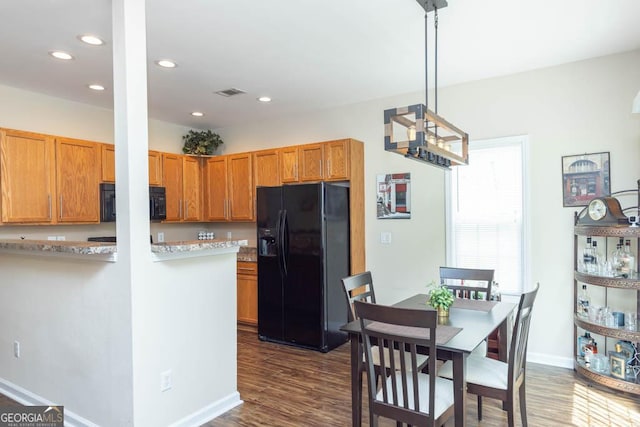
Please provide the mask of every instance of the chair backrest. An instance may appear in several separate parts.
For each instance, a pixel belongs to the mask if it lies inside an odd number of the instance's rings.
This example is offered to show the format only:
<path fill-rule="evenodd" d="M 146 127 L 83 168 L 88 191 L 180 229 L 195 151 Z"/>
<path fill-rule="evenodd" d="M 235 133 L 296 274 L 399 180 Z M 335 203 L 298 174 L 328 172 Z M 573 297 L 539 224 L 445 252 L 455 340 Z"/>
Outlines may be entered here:
<path fill-rule="evenodd" d="M 508 364 L 509 364 L 508 383 L 510 387 L 518 385 L 524 378 L 524 374 L 526 366 L 526 356 L 532 309 L 539 287 L 539 282 L 532 291 L 522 294 L 519 302 L 518 309 L 513 329 Z"/>
<path fill-rule="evenodd" d="M 418 347 L 425 349 L 432 355 L 436 355 L 436 338 L 437 312 L 433 310 L 421 310 L 407 309 L 355 301 L 354 303 L 356 314 L 360 321 L 367 371 L 370 409 L 374 415 L 378 415 L 411 425 L 434 425 L 435 401 L 436 357 L 430 357 L 428 362 L 430 375 L 428 375 L 429 398 L 426 406 L 420 398 L 419 383 L 425 381 L 427 376 L 419 371 L 417 359 Z M 391 376 L 383 381 L 382 392 L 378 393 L 376 382 L 376 370 L 372 351 L 377 350 L 381 372 L 392 372 Z M 399 365 L 390 349 L 404 349 L 409 361 L 404 357 L 399 358 Z"/>
<path fill-rule="evenodd" d="M 354 301 L 364 301 L 376 304 L 371 272 L 369 271 L 364 272 L 341 279 L 348 303 L 349 307 L 348 319 L 350 322 L 357 319 L 354 308 Z"/>
<path fill-rule="evenodd" d="M 474 269 L 466 268 L 440 267 L 440 276 L 441 284 L 443 284 L 453 291 L 454 295 L 459 298 L 480 299 L 490 300 L 491 287 L 494 277 L 494 270 L 490 269 Z M 473 284 L 461 284 L 463 280 L 473 281 Z M 477 282 L 486 282 L 484 284 Z M 450 282 L 455 281 L 455 283 Z"/>

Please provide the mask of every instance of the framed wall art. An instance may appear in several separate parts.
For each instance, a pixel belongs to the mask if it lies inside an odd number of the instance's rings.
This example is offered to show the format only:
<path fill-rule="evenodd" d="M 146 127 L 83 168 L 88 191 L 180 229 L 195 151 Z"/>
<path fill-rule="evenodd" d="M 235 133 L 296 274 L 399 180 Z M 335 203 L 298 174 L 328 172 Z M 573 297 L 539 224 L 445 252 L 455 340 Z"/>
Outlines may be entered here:
<path fill-rule="evenodd" d="M 610 152 L 595 153 L 564 156 L 562 157 L 563 201 L 563 207 L 582 206 L 586 206 L 594 198 L 610 195 Z"/>
<path fill-rule="evenodd" d="M 411 219 L 411 186 L 410 173 L 398 173 L 396 174 L 383 174 L 377 175 L 376 183 L 377 185 L 377 219 Z"/>

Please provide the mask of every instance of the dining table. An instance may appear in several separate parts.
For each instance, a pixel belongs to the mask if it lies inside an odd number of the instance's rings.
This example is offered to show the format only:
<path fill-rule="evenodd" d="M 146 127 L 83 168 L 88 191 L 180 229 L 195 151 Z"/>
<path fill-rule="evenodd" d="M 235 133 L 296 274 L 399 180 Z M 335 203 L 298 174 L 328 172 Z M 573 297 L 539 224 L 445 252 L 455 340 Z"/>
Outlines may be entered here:
<path fill-rule="evenodd" d="M 467 356 L 497 328 L 499 332 L 499 360 L 507 361 L 508 319 L 515 310 L 516 304 L 507 302 L 460 299 L 456 299 L 450 309 L 448 318 L 439 318 L 436 330 L 437 359 L 442 360 L 453 360 L 454 413 L 456 427 L 464 426 L 466 421 L 466 381 L 465 368 Z M 348 333 L 350 341 L 352 409 L 352 426 L 360 427 L 362 415 L 362 378 L 363 350 L 360 321 L 354 320 L 342 326 L 341 330 Z M 427 310 L 435 310 L 428 303 L 428 294 L 417 294 L 393 305 L 394 307 Z"/>

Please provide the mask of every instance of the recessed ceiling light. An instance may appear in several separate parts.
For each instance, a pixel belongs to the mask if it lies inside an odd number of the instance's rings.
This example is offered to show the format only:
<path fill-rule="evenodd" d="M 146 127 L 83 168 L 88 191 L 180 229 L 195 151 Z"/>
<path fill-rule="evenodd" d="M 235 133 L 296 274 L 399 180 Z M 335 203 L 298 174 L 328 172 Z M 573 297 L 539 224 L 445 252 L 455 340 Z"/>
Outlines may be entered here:
<path fill-rule="evenodd" d="M 68 53 L 61 51 L 50 51 L 49 54 L 53 57 L 57 59 L 65 60 L 69 60 L 73 59 L 73 56 Z"/>
<path fill-rule="evenodd" d="M 270 97 L 266 96 L 262 96 L 256 99 L 260 102 L 267 103 L 272 101 L 272 99 Z"/>
<path fill-rule="evenodd" d="M 85 34 L 87 35 L 80 35 L 79 34 L 78 39 L 87 44 L 95 46 L 100 46 L 104 44 L 104 41 L 98 37 L 93 35 Z"/>
<path fill-rule="evenodd" d="M 192 116 L 199 117 L 203 117 L 204 115 L 204 113 L 196 111 L 195 111 L 191 113 Z"/>
<path fill-rule="evenodd" d="M 177 67 L 177 64 L 171 60 L 163 59 L 164 60 L 160 60 L 156 61 L 156 64 L 161 67 L 166 68 L 173 68 Z"/>
<path fill-rule="evenodd" d="M 87 86 L 89 87 L 89 88 L 96 91 L 104 91 L 105 89 L 105 87 L 101 85 L 97 84 L 91 84 Z"/>

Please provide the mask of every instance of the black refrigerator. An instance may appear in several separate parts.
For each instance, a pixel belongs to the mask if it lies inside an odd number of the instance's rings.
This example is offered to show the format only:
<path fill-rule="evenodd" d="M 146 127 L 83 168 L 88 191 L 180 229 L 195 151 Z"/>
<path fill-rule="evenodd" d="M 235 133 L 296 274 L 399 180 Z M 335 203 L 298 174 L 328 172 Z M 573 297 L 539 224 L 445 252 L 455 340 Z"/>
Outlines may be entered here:
<path fill-rule="evenodd" d="M 258 333 L 261 340 L 277 342 L 327 352 L 347 341 L 347 334 L 338 329 L 347 322 L 347 304 L 341 281 L 350 272 L 349 221 L 349 188 L 338 184 L 316 183 L 257 188 L 258 304 Z"/>

